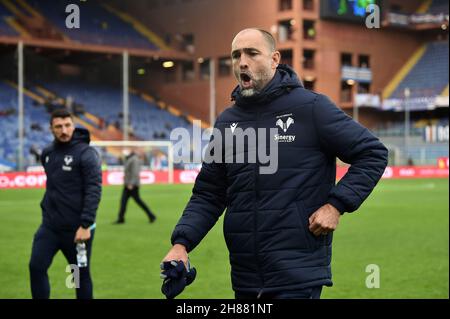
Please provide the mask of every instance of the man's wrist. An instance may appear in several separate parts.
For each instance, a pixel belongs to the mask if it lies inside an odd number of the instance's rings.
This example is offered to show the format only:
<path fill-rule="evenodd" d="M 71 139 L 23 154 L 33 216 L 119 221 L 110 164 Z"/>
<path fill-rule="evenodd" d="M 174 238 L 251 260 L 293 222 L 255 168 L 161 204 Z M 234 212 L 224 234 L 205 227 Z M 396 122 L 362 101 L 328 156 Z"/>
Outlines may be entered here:
<path fill-rule="evenodd" d="M 331 205 L 334 208 L 342 215 L 344 214 L 346 210 L 345 207 L 344 203 L 343 203 L 338 199 L 334 197 L 330 197 L 327 204 Z"/>
<path fill-rule="evenodd" d="M 187 250 L 185 246 L 182 244 L 175 244 L 174 243 L 173 248 L 178 249 L 180 249 Z"/>
<path fill-rule="evenodd" d="M 186 252 L 189 252 L 190 250 L 190 246 L 189 241 L 184 238 L 180 237 L 178 238 L 172 242 L 173 248 L 177 248 L 181 249 L 182 248 L 186 250 Z M 181 247 L 178 247 L 179 246 Z"/>
<path fill-rule="evenodd" d="M 82 221 L 80 225 L 80 227 L 87 230 L 88 228 L 89 230 L 92 224 L 91 222 Z"/>

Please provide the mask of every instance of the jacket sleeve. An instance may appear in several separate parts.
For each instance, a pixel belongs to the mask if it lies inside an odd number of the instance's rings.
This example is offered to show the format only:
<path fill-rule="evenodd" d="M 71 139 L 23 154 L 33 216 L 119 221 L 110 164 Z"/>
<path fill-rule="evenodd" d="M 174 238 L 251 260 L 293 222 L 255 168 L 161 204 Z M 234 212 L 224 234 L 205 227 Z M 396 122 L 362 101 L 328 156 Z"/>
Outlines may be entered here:
<path fill-rule="evenodd" d="M 97 152 L 93 148 L 89 147 L 83 153 L 81 157 L 81 167 L 83 179 L 83 185 L 84 197 L 83 210 L 81 216 L 81 226 L 86 228 L 95 223 L 96 215 L 101 196 L 102 175 L 100 158 Z"/>
<path fill-rule="evenodd" d="M 316 124 L 317 132 L 322 146 L 326 152 L 336 156 L 344 162 L 351 165 L 348 171 L 342 179 L 334 186 L 329 195 L 328 202 L 338 209 L 342 213 L 356 211 L 372 191 L 380 179 L 387 165 L 388 152 L 385 146 L 366 128 L 356 122 L 335 105 L 325 96 L 319 95 L 313 108 L 313 116 Z"/>
<path fill-rule="evenodd" d="M 188 252 L 193 250 L 200 242 L 214 225 L 225 209 L 227 201 L 226 196 L 227 187 L 225 165 L 222 163 L 209 163 L 203 162 L 202 167 L 197 177 L 193 188 L 192 195 L 180 219 L 173 232 L 171 239 L 172 244 L 183 244 L 186 248 Z"/>

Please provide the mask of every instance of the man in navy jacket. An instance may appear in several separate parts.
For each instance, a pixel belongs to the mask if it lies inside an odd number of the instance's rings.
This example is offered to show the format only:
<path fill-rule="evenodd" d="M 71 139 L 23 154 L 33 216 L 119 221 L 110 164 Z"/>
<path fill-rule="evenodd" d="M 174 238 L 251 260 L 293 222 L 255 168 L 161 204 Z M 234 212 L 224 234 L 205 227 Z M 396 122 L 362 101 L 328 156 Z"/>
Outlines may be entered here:
<path fill-rule="evenodd" d="M 216 121 L 215 128 L 220 132 L 251 129 L 277 129 L 276 134 L 269 133 L 269 139 L 278 143 L 277 171 L 272 174 L 260 174 L 262 162 L 231 163 L 226 161 L 204 162 L 195 183 L 192 196 L 172 234 L 172 248 L 163 260 L 180 260 L 186 263 L 190 252 L 198 245 L 226 208 L 224 223 L 224 234 L 230 257 L 232 286 L 237 298 L 320 298 L 322 286 L 331 286 L 331 258 L 332 236 L 343 213 L 355 211 L 369 195 L 381 177 L 387 164 L 387 151 L 380 141 L 365 128 L 353 120 L 324 96 L 305 89 L 291 67 L 280 64 L 280 54 L 275 48 L 275 41 L 269 32 L 258 29 L 245 29 L 237 34 L 232 43 L 232 59 L 234 74 L 239 84 L 232 94 L 234 105 L 223 112 Z M 336 157 L 351 165 L 345 176 L 336 184 Z"/>
<path fill-rule="evenodd" d="M 96 151 L 89 146 L 90 140 L 89 132 L 85 129 L 75 128 L 71 114 L 64 109 L 58 109 L 52 113 L 50 121 L 50 128 L 54 136 L 54 142 L 42 152 L 41 160 L 47 176 L 46 191 L 41 202 L 42 214 L 42 223 L 34 236 L 31 259 L 29 264 L 32 298 L 45 299 L 50 298 L 50 287 L 47 272 L 56 253 L 61 250 L 70 265 L 77 265 L 77 256 L 76 243 L 85 242 L 87 249 L 87 266 L 78 268 L 79 272 L 74 272 L 74 279 L 79 274 L 76 292 L 77 299 L 89 299 L 93 297 L 89 265 L 95 226 L 96 213 L 101 196 L 101 185 L 102 181 L 100 160 Z"/>

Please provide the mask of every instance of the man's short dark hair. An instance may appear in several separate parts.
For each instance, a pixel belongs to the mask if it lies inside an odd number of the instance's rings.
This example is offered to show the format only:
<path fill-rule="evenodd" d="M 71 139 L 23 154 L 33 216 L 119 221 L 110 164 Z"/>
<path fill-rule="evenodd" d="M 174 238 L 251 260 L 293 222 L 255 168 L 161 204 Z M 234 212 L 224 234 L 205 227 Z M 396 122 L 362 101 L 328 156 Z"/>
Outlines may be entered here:
<path fill-rule="evenodd" d="M 73 120 L 72 114 L 66 109 L 62 108 L 54 110 L 51 114 L 50 121 L 50 125 L 52 125 L 54 117 L 55 118 L 65 118 L 69 117 Z"/>

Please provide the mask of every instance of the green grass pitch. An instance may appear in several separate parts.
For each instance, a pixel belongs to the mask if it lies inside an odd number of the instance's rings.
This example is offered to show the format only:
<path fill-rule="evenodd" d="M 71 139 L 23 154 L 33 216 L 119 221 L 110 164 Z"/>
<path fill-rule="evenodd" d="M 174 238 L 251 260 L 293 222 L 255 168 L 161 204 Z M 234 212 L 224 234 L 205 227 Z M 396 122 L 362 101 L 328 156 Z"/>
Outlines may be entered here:
<path fill-rule="evenodd" d="M 383 180 L 356 214 L 344 214 L 335 233 L 333 251 L 333 287 L 324 289 L 322 298 L 449 298 L 449 214 L 448 179 L 429 180 Z M 113 225 L 118 209 L 121 187 L 105 187 L 98 214 L 92 261 L 92 270 L 95 298 L 164 298 L 160 291 L 159 264 L 170 247 L 170 234 L 190 196 L 192 185 L 154 185 L 141 187 L 142 196 L 159 218 L 155 224 L 149 224 L 144 213 L 130 200 L 125 225 Z M 33 236 L 41 221 L 39 202 L 45 190 L 0 190 L 0 298 L 30 298 L 28 264 Z M 183 292 L 180 298 L 233 298 L 227 250 L 223 239 L 221 219 L 190 256 L 192 264 L 198 268 L 197 280 Z M 74 291 L 66 287 L 66 262 L 62 254 L 58 252 L 49 271 L 52 298 L 74 298 Z M 373 289 L 366 288 L 366 267 L 370 264 L 377 264 L 380 270 L 380 287 Z"/>

